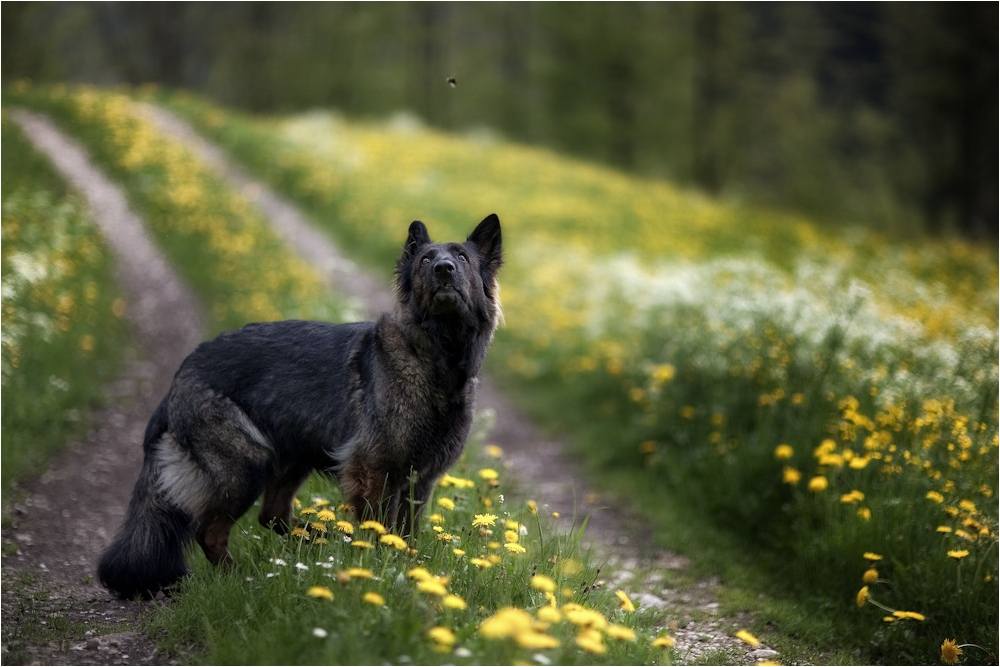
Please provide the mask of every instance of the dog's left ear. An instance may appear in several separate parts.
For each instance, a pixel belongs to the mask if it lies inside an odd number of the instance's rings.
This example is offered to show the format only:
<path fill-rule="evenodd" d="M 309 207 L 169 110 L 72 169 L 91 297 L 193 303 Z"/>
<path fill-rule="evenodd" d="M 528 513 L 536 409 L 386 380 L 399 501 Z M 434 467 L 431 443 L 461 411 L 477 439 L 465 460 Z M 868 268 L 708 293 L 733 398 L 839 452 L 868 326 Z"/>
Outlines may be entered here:
<path fill-rule="evenodd" d="M 496 214 L 491 214 L 481 222 L 469 236 L 467 242 L 476 246 L 482 259 L 482 270 L 484 277 L 494 278 L 502 265 L 502 246 L 500 221 Z"/>
<path fill-rule="evenodd" d="M 423 246 L 432 243 L 428 231 L 425 225 L 420 221 L 413 221 L 409 228 L 408 237 L 403 247 L 403 251 L 399 261 L 403 264 L 407 263 L 413 259 L 419 249 Z"/>

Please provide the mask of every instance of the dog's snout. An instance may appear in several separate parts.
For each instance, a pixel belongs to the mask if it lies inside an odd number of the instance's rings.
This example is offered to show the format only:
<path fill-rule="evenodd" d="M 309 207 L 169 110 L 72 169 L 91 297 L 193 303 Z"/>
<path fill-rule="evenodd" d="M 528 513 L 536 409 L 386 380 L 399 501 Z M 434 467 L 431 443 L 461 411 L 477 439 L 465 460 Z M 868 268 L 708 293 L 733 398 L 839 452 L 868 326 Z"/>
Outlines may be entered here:
<path fill-rule="evenodd" d="M 442 258 L 435 263 L 433 267 L 435 274 L 440 277 L 449 276 L 455 273 L 456 269 L 456 264 L 449 258 Z"/>

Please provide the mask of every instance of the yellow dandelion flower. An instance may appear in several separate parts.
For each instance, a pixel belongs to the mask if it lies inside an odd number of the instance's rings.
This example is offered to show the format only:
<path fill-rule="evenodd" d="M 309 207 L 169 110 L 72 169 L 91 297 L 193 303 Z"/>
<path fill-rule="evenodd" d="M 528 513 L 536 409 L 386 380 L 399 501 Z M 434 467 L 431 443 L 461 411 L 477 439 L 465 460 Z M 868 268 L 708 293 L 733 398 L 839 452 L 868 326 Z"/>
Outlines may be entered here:
<path fill-rule="evenodd" d="M 472 524 L 475 527 L 489 527 L 494 525 L 497 519 L 497 516 L 493 514 L 475 514 Z"/>
<path fill-rule="evenodd" d="M 437 626 L 428 631 L 427 636 L 436 643 L 450 646 L 455 643 L 457 637 L 451 630 L 441 626 Z"/>
<path fill-rule="evenodd" d="M 385 602 L 384 597 L 377 593 L 369 591 L 364 594 L 361 600 L 366 603 L 372 604 L 376 606 L 384 606 Z"/>
<path fill-rule="evenodd" d="M 549 635 L 533 630 L 526 631 L 517 633 L 514 637 L 515 642 L 522 648 L 532 650 L 551 649 L 560 647 L 559 640 Z"/>
<path fill-rule="evenodd" d="M 654 366 L 650 372 L 651 379 L 660 384 L 668 382 L 674 378 L 676 373 L 676 368 L 671 364 L 665 363 Z"/>
<path fill-rule="evenodd" d="M 359 528 L 362 529 L 372 530 L 376 532 L 381 535 L 385 535 L 388 531 L 380 522 L 373 520 L 366 520 L 359 525 Z"/>
<path fill-rule="evenodd" d="M 467 609 L 467 603 L 459 596 L 452 594 L 448 594 L 443 597 L 441 602 L 444 607 L 453 609 L 462 610 Z"/>
<path fill-rule="evenodd" d="M 853 490 L 849 493 L 841 496 L 840 502 L 847 504 L 864 501 L 866 495 L 862 492 L 857 490 Z"/>
<path fill-rule="evenodd" d="M 857 509 L 857 515 L 861 520 L 866 521 L 870 521 L 872 517 L 871 509 L 866 507 L 862 507 Z"/>
<path fill-rule="evenodd" d="M 354 533 L 354 526 L 348 521 L 341 520 L 336 522 L 336 529 L 346 534 L 350 535 Z"/>
<path fill-rule="evenodd" d="M 669 636 L 661 636 L 654 639 L 650 644 L 655 647 L 664 648 L 673 647 L 676 643 L 674 638 Z"/>
<path fill-rule="evenodd" d="M 503 454 L 503 449 L 496 445 L 488 445 L 484 448 L 484 452 L 489 456 L 493 458 L 501 458 Z"/>
<path fill-rule="evenodd" d="M 354 540 L 350 545 L 357 548 L 366 549 L 371 549 L 375 546 L 372 543 L 364 540 Z"/>
<path fill-rule="evenodd" d="M 379 542 L 400 550 L 406 550 L 408 545 L 404 539 L 394 534 L 386 534 L 379 537 Z"/>
<path fill-rule="evenodd" d="M 796 485 L 801 479 L 801 473 L 797 469 L 787 466 L 783 467 L 782 481 L 787 484 Z"/>
<path fill-rule="evenodd" d="M 449 498 L 443 497 L 436 501 L 438 505 L 443 508 L 449 510 L 455 510 L 455 502 Z"/>
<path fill-rule="evenodd" d="M 534 500 L 527 500 L 527 507 L 529 511 L 532 515 L 537 515 L 537 502 Z"/>
<path fill-rule="evenodd" d="M 511 553 L 520 554 L 526 553 L 526 549 L 522 546 L 518 544 L 514 543 L 504 543 L 504 548 Z"/>
<path fill-rule="evenodd" d="M 601 633 L 596 631 L 585 631 L 577 636 L 576 643 L 579 647 L 591 653 L 601 655 L 607 652 L 607 648 L 603 641 Z"/>
<path fill-rule="evenodd" d="M 336 520 L 336 514 L 331 510 L 327 509 L 323 509 L 318 512 L 316 518 L 321 521 L 327 522 Z"/>
<path fill-rule="evenodd" d="M 903 611 L 894 611 L 893 614 L 896 617 L 902 619 L 908 619 L 920 621 L 925 621 L 926 617 L 924 615 L 917 612 Z"/>
<path fill-rule="evenodd" d="M 868 466 L 871 461 L 871 456 L 866 456 L 862 457 L 855 457 L 850 460 L 849 465 L 850 468 L 858 470 L 863 469 Z"/>
<path fill-rule="evenodd" d="M 867 603 L 869 595 L 869 590 L 867 585 L 861 588 L 858 592 L 856 596 L 856 603 L 859 608 L 864 606 Z"/>
<path fill-rule="evenodd" d="M 461 556 L 465 556 L 466 554 L 465 550 L 459 548 L 455 548 L 452 550 L 454 555 L 461 557 Z"/>
<path fill-rule="evenodd" d="M 551 578 L 544 575 L 535 575 L 531 577 L 530 583 L 533 588 L 545 592 L 554 593 L 557 588 L 556 582 Z"/>
<path fill-rule="evenodd" d="M 292 529 L 291 534 L 294 537 L 303 538 L 307 538 L 309 534 L 307 529 L 300 526 L 298 526 Z"/>
<path fill-rule="evenodd" d="M 324 586 L 311 586 L 306 592 L 307 595 L 315 598 L 331 600 L 334 598 L 333 592 L 328 588 Z"/>
<path fill-rule="evenodd" d="M 963 653 L 962 649 L 958 645 L 956 640 L 952 639 L 945 639 L 941 646 L 941 658 L 943 663 L 954 665 L 958 663 L 958 658 Z"/>
<path fill-rule="evenodd" d="M 879 576 L 878 570 L 874 568 L 869 568 L 864 574 L 862 579 L 865 584 L 872 583 L 878 580 Z"/>
<path fill-rule="evenodd" d="M 499 475 L 496 470 L 489 468 L 485 468 L 478 471 L 479 476 L 483 479 L 489 481 L 498 479 Z"/>
<path fill-rule="evenodd" d="M 492 563 L 488 560 L 481 558 L 475 557 L 468 560 L 473 565 L 481 569 L 486 569 L 492 567 Z"/>
<path fill-rule="evenodd" d="M 435 513 L 428 516 L 428 521 L 433 524 L 439 524 L 444 523 L 445 519 L 440 513 Z"/>
<path fill-rule="evenodd" d="M 785 444 L 782 444 L 775 448 L 774 454 L 775 458 L 779 460 L 786 460 L 792 458 L 794 454 L 793 448 L 789 445 Z"/>
<path fill-rule="evenodd" d="M 944 525 L 940 525 L 936 528 L 936 532 L 945 533 L 950 533 L 952 532 L 952 528 L 948 526 Z"/>
<path fill-rule="evenodd" d="M 419 582 L 433 579 L 433 575 L 425 568 L 421 567 L 415 567 L 406 572 L 406 576 Z"/>
<path fill-rule="evenodd" d="M 375 576 L 372 571 L 366 568 L 352 567 L 341 571 L 349 578 L 371 579 Z"/>
<path fill-rule="evenodd" d="M 814 492 L 822 492 L 828 488 L 828 480 L 824 476 L 818 475 L 810 479 L 807 489 Z"/>
<path fill-rule="evenodd" d="M 524 610 L 509 607 L 502 609 L 485 620 L 480 625 L 478 633 L 487 638 L 500 639 L 515 636 L 522 632 L 531 631 L 534 619 Z"/>
<path fill-rule="evenodd" d="M 600 613 L 594 610 L 581 607 L 577 605 L 567 605 L 569 609 L 564 608 L 565 617 L 572 624 L 582 627 L 597 629 L 603 629 L 607 627 L 608 623 L 606 618 Z"/>
<path fill-rule="evenodd" d="M 504 534 L 504 538 L 505 542 L 512 543 L 517 543 L 519 540 L 519 532 L 512 530 L 507 530 Z"/>
<path fill-rule="evenodd" d="M 760 640 L 748 631 L 744 629 L 737 632 L 736 637 L 740 639 L 746 643 L 752 646 L 758 646 L 761 644 Z"/>
<path fill-rule="evenodd" d="M 306 515 L 317 514 L 318 510 L 313 507 L 308 507 L 300 510 L 300 515 Z"/>
<path fill-rule="evenodd" d="M 441 582 L 435 579 L 420 581 L 417 585 L 417 589 L 422 592 L 428 593 L 440 597 L 447 595 L 447 590 Z"/>
<path fill-rule="evenodd" d="M 624 626 L 614 624 L 608 626 L 604 631 L 607 636 L 613 638 L 628 641 L 636 641 L 636 635 L 634 631 Z"/>
<path fill-rule="evenodd" d="M 969 555 L 969 550 L 951 550 L 947 552 L 948 556 L 957 560 L 959 560 Z"/>
<path fill-rule="evenodd" d="M 925 498 L 933 501 L 940 504 L 944 502 L 944 496 L 940 493 L 934 490 L 926 492 Z"/>
<path fill-rule="evenodd" d="M 538 610 L 537 615 L 538 619 L 546 623 L 552 624 L 559 623 L 562 619 L 562 615 L 556 607 L 551 605 L 545 605 Z"/>
<path fill-rule="evenodd" d="M 862 557 L 870 561 L 880 561 L 883 557 L 879 554 L 872 552 L 865 552 Z"/>
<path fill-rule="evenodd" d="M 617 590 L 615 594 L 620 601 L 620 609 L 621 609 L 627 612 L 635 612 L 635 607 L 631 600 L 625 592 L 621 590 Z"/>

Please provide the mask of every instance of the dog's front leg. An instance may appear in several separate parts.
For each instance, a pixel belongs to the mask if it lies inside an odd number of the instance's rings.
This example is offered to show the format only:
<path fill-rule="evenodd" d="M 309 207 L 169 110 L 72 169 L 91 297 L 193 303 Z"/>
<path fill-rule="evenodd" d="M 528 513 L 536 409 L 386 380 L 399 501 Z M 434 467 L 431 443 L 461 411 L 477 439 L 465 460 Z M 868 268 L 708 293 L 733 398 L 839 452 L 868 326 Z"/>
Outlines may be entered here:
<path fill-rule="evenodd" d="M 312 468 L 306 467 L 293 467 L 272 478 L 265 486 L 260 513 L 257 518 L 260 524 L 273 530 L 279 534 L 286 534 L 295 523 L 293 516 L 293 505 L 296 492 L 309 476 Z"/>
<path fill-rule="evenodd" d="M 235 563 L 228 549 L 228 540 L 231 529 L 235 522 L 232 518 L 224 516 L 215 516 L 202 522 L 197 531 L 196 536 L 197 541 L 208 559 L 213 565 L 231 568 Z"/>

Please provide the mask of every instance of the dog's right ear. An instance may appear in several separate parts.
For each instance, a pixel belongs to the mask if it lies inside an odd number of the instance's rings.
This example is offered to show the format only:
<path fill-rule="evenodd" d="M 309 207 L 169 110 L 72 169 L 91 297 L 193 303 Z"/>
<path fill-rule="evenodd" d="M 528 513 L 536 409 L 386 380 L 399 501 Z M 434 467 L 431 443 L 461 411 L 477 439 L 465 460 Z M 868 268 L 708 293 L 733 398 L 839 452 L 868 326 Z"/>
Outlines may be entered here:
<path fill-rule="evenodd" d="M 403 264 L 410 262 L 422 246 L 432 243 L 426 227 L 421 221 L 413 221 L 410 226 L 407 240 L 404 245 L 400 263 Z"/>

